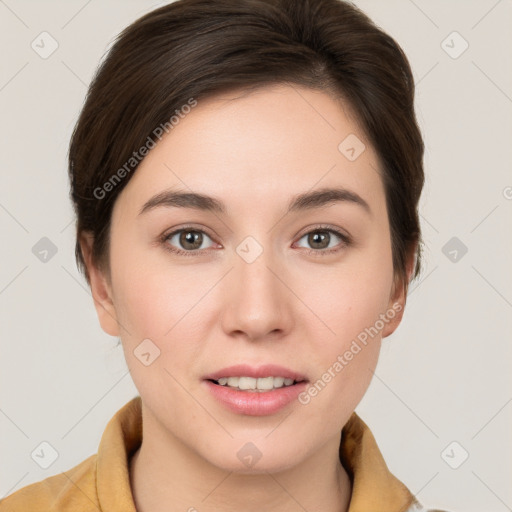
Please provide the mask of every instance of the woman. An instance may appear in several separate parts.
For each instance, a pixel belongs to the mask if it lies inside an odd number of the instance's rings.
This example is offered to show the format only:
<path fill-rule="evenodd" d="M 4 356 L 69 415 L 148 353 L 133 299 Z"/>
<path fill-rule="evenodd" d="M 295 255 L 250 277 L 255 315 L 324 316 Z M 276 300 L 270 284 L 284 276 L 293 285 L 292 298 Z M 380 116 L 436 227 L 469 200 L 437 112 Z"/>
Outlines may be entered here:
<path fill-rule="evenodd" d="M 98 453 L 66 472 L 23 488 L 0 502 L 0 510 L 110 511 L 166 511 L 299 510 L 337 512 L 425 510 L 406 486 L 389 471 L 370 431 L 354 410 L 368 388 L 378 358 L 381 340 L 397 329 L 404 311 L 409 281 L 420 271 L 418 203 L 423 184 L 423 143 L 414 112 L 414 85 L 408 61 L 398 45 L 352 5 L 338 0 L 180 0 L 145 15 L 123 31 L 97 72 L 71 139 L 69 154 L 71 194 L 77 216 L 76 259 L 90 286 L 103 331 L 121 339 L 125 357 L 139 394 L 115 414 L 104 432 Z"/>

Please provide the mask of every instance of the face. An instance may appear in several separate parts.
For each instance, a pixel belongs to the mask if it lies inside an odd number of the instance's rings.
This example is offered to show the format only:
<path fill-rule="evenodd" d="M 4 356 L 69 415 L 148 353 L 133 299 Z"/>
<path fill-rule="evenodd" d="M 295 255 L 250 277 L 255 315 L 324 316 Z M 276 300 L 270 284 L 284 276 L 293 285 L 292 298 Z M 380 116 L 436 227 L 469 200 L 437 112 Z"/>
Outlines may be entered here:
<path fill-rule="evenodd" d="M 90 269 L 93 293 L 102 328 L 110 334 L 121 337 L 126 360 L 144 406 L 145 432 L 175 444 L 219 468 L 242 472 L 275 471 L 299 465 L 328 445 L 338 445 L 341 429 L 366 391 L 376 365 L 382 337 L 391 334 L 400 321 L 404 297 L 394 286 L 390 232 L 384 191 L 377 156 L 348 109 L 326 93 L 281 84 L 243 95 L 227 94 L 200 102 L 150 151 L 116 201 L 111 224 L 109 280 L 98 269 Z M 251 467 L 247 455 L 260 460 Z M 213 197 L 209 201 L 191 194 Z"/>

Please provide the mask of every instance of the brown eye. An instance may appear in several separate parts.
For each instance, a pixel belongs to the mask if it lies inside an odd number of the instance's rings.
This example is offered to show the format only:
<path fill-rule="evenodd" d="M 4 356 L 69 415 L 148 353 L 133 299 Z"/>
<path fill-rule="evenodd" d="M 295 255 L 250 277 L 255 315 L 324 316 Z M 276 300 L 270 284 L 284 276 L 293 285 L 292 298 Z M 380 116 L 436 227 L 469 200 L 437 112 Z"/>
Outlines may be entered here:
<path fill-rule="evenodd" d="M 328 254 L 340 250 L 349 245 L 351 241 L 348 236 L 332 228 L 318 228 L 302 236 L 299 241 L 305 239 L 306 241 L 306 246 L 300 245 L 312 253 L 322 254 L 324 253 Z"/>
<path fill-rule="evenodd" d="M 201 248 L 203 238 L 201 233 L 197 231 L 182 231 L 179 237 L 179 242 L 182 248 L 193 250 Z"/>
<path fill-rule="evenodd" d="M 308 242 L 312 248 L 317 249 L 323 249 L 328 247 L 331 238 L 329 233 L 325 231 L 317 231 L 308 234 Z"/>
<path fill-rule="evenodd" d="M 203 245 L 206 240 L 211 238 L 207 234 L 200 230 L 188 228 L 182 228 L 171 233 L 165 237 L 164 241 L 168 245 L 170 250 L 179 253 L 198 251 L 205 248 Z"/>

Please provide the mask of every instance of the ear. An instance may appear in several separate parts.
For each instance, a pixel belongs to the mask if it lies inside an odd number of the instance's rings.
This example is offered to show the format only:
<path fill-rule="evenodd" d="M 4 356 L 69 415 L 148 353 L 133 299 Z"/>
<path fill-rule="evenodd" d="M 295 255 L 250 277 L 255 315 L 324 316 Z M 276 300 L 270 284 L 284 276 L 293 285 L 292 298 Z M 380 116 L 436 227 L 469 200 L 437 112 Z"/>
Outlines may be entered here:
<path fill-rule="evenodd" d="M 417 252 L 417 244 L 414 244 L 408 254 L 406 264 L 406 277 L 402 276 L 395 273 L 394 280 L 390 297 L 388 304 L 388 308 L 386 316 L 391 319 L 386 323 L 382 333 L 382 339 L 392 334 L 401 322 L 405 308 L 406 301 L 409 282 L 411 281 L 416 264 Z"/>
<path fill-rule="evenodd" d="M 89 283 L 95 307 L 101 327 L 108 334 L 112 336 L 119 336 L 119 326 L 116 312 L 112 297 L 112 289 L 109 276 L 93 262 L 92 254 L 93 238 L 92 233 L 86 232 L 81 234 L 80 239 L 80 243 L 89 278 Z"/>

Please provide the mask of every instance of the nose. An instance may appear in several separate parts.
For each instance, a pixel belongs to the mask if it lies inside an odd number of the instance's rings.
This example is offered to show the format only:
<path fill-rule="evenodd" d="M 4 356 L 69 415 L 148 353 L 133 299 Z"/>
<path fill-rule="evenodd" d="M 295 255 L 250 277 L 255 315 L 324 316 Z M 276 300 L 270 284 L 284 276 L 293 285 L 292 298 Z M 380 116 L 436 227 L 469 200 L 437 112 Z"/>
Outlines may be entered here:
<path fill-rule="evenodd" d="M 276 339 L 283 336 L 290 331 L 293 322 L 292 305 L 293 294 L 286 284 L 286 276 L 279 263 L 269 250 L 264 250 L 254 261 L 249 262 L 235 253 L 234 268 L 229 274 L 229 278 L 225 284 L 225 300 L 222 311 L 222 322 L 224 331 L 231 336 L 246 338 L 252 341 L 266 339 Z"/>

